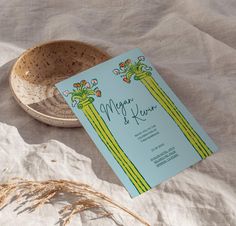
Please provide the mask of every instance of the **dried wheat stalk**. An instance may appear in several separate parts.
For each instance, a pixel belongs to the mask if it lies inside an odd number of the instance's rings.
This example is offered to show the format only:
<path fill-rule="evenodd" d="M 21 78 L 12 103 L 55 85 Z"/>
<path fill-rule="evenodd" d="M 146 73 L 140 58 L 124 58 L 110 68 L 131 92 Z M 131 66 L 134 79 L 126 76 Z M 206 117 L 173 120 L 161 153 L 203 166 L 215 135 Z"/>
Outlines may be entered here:
<path fill-rule="evenodd" d="M 33 211 L 38 208 L 49 202 L 60 195 L 64 194 L 68 194 L 73 195 L 74 202 L 63 207 L 59 212 L 61 214 L 63 222 L 62 225 L 64 226 L 69 224 L 73 216 L 84 211 L 89 210 L 95 209 L 100 210 L 100 214 L 104 217 L 112 217 L 112 213 L 109 212 L 106 208 L 107 206 L 111 206 L 122 210 L 133 217 L 144 225 L 151 226 L 146 221 L 136 214 L 132 212 L 125 207 L 121 206 L 105 195 L 101 193 L 96 191 L 92 188 L 85 184 L 72 181 L 64 180 L 31 181 L 27 180 L 18 179 L 8 183 L 0 184 L 0 207 L 1 209 L 12 201 L 14 200 L 20 201 L 24 200 L 21 204 L 21 206 L 27 204 L 25 203 L 30 203 L 30 205 L 27 209 Z"/>

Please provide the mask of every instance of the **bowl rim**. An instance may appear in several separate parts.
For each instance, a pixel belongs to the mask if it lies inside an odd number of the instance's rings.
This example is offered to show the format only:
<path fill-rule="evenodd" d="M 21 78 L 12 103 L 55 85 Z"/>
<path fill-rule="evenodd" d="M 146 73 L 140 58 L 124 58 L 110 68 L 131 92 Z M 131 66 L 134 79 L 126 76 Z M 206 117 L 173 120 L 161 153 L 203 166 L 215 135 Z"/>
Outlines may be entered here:
<path fill-rule="evenodd" d="M 69 118 L 63 118 L 51 116 L 37 111 L 34 109 L 23 103 L 17 95 L 12 86 L 12 82 L 13 72 L 15 69 L 20 60 L 30 52 L 35 49 L 46 45 L 57 43 L 78 43 L 90 47 L 88 48 L 92 48 L 99 52 L 100 52 L 105 55 L 108 59 L 111 57 L 108 53 L 95 46 L 94 46 L 82 41 L 72 40 L 52 40 L 54 41 L 49 41 L 40 43 L 33 46 L 34 47 L 29 48 L 22 53 L 17 59 L 13 65 L 9 73 L 9 84 L 12 95 L 13 93 L 14 98 L 23 109 L 27 111 L 30 111 L 36 114 L 36 115 L 40 115 L 45 118 L 51 119 L 62 122 L 62 121 L 67 122 L 77 122 L 80 120 L 77 118 L 73 118 L 75 119 Z"/>

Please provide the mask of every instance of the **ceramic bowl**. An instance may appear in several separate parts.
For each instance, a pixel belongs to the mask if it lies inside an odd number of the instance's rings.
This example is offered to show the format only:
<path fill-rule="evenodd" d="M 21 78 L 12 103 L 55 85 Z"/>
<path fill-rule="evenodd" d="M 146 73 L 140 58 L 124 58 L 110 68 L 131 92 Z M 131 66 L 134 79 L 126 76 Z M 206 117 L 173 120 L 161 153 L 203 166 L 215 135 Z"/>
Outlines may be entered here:
<path fill-rule="evenodd" d="M 80 123 L 64 100 L 63 98 L 54 85 L 58 82 L 67 78 L 77 73 L 85 70 L 109 59 L 109 55 L 103 51 L 95 47 L 78 41 L 61 40 L 42 44 L 34 47 L 28 50 L 21 55 L 15 63 L 11 71 L 9 80 L 11 89 L 14 97 L 21 107 L 28 113 L 36 119 L 50 125 L 62 127 L 81 127 Z"/>

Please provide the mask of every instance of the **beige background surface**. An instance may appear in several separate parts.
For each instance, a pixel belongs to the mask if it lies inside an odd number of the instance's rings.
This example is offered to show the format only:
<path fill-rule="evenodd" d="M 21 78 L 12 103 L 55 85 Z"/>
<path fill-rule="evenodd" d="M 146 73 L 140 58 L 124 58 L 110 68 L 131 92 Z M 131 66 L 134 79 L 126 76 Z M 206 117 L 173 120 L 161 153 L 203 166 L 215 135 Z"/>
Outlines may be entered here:
<path fill-rule="evenodd" d="M 43 124 L 31 118 L 16 104 L 10 92 L 7 78 L 9 69 L 17 56 L 27 48 L 37 43 L 57 39 L 72 39 L 84 41 L 98 46 L 114 56 L 135 47 L 140 47 L 173 90 L 220 148 L 220 152 L 174 178 L 169 182 L 164 183 L 154 191 L 157 202 L 153 199 L 153 212 L 159 225 L 188 225 L 236 225 L 236 102 L 236 0 L 211 0 L 121 1 L 110 1 L 106 0 L 96 1 L 39 1 L 1 0 L 0 21 L 0 121 L 16 127 L 25 141 L 31 144 L 39 144 L 51 139 L 55 139 L 74 149 L 75 151 L 88 157 L 92 160 L 92 166 L 97 177 L 111 183 L 120 184 L 118 180 L 83 129 L 69 129 L 55 128 Z M 167 193 L 173 195 L 175 202 L 169 205 L 160 197 Z M 192 219 L 190 224 L 186 219 Z"/>

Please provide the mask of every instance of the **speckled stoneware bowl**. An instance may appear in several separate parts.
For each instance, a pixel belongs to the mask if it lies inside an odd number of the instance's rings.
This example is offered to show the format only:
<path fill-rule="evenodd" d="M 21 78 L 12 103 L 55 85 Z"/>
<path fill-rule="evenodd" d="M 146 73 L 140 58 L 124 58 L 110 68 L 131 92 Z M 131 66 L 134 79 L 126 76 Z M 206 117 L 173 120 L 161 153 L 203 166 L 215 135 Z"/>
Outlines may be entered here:
<path fill-rule="evenodd" d="M 55 41 L 36 46 L 23 53 L 14 64 L 10 74 L 10 86 L 16 100 L 24 110 L 36 119 L 50 125 L 64 127 L 77 127 L 81 126 L 80 122 L 75 116 L 54 85 L 56 83 L 93 66 L 109 59 L 109 55 L 106 53 L 90 45 L 77 41 L 66 41 Z"/>

